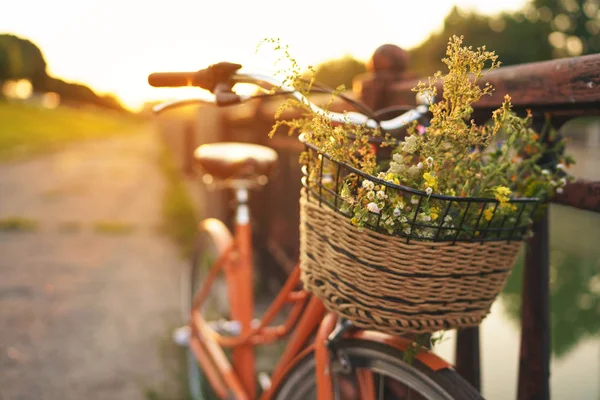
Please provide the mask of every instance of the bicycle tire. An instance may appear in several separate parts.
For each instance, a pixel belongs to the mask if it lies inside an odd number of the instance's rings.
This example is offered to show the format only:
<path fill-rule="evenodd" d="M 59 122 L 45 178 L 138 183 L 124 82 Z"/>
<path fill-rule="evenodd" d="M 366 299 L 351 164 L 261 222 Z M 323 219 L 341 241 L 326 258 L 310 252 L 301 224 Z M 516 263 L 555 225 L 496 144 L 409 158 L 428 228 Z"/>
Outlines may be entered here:
<path fill-rule="evenodd" d="M 338 393 L 339 399 L 357 399 L 358 389 L 353 375 L 357 368 L 369 370 L 375 374 L 374 378 L 377 382 L 375 395 L 378 400 L 388 399 L 467 400 L 483 399 L 477 390 L 472 387 L 468 382 L 452 369 L 446 369 L 434 371 L 419 361 L 414 359 L 411 365 L 403 361 L 403 353 L 397 349 L 387 345 L 375 342 L 357 339 L 341 339 L 338 343 L 336 348 L 342 351 L 346 356 L 352 368 L 352 374 L 333 373 L 334 386 L 352 388 L 344 393 Z M 307 400 L 316 398 L 316 382 L 314 353 L 310 353 L 302 359 L 288 372 L 275 392 L 273 400 Z M 332 360 L 330 371 L 336 371 L 337 360 Z"/>
<path fill-rule="evenodd" d="M 186 323 L 189 319 L 194 295 L 200 288 L 211 267 L 218 257 L 217 248 L 210 235 L 204 231 L 200 231 L 197 236 L 189 266 L 184 272 L 182 278 L 182 290 L 181 309 L 183 318 Z M 192 400 L 210 400 L 219 398 L 212 389 L 205 375 L 201 370 L 190 348 L 186 349 L 187 372 L 187 378 L 189 394 Z M 209 295 L 202 310 L 203 315 L 211 319 L 226 318 L 229 314 L 227 297 L 218 294 L 224 292 L 223 286 L 224 282 L 222 278 L 218 278 L 214 283 L 218 291 L 212 290 Z"/>

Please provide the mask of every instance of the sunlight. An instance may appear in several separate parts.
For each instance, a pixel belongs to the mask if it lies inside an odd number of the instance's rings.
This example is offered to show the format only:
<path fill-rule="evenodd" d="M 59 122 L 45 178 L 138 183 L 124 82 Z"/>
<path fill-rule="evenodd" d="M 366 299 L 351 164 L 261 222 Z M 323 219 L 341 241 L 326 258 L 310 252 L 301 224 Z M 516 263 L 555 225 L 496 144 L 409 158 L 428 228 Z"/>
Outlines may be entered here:
<path fill-rule="evenodd" d="M 32 85 L 30 81 L 26 79 L 22 79 L 14 81 L 6 81 L 2 87 L 2 91 L 3 95 L 9 98 L 24 100 L 28 99 L 32 95 L 33 89 Z"/>
<path fill-rule="evenodd" d="M 48 93 L 44 93 L 41 97 L 41 105 L 46 108 L 53 109 L 59 106 L 60 104 L 60 97 L 61 96 L 56 93 L 52 92 L 46 92 Z"/>
<path fill-rule="evenodd" d="M 262 38 L 277 37 L 289 45 L 293 55 L 303 67 L 348 54 L 366 61 L 377 47 L 385 43 L 393 43 L 405 48 L 414 47 L 441 26 L 444 18 L 454 5 L 470 10 L 488 13 L 519 9 L 527 0 L 507 0 L 503 2 L 488 0 L 423 0 L 419 2 L 393 2 L 377 0 L 367 4 L 357 1 L 328 1 L 306 0 L 291 13 L 283 10 L 281 4 L 273 0 L 258 2 L 201 2 L 194 0 L 174 0 L 169 3 L 135 0 L 125 2 L 118 0 L 82 2 L 71 0 L 58 0 L 54 2 L 33 1 L 6 2 L 0 15 L 0 25 L 3 30 L 31 40 L 42 49 L 51 75 L 68 80 L 88 84 L 100 93 L 114 93 L 130 108 L 139 109 L 145 101 L 167 97 L 189 96 L 189 92 L 177 89 L 156 89 L 149 86 L 146 80 L 148 73 L 159 71 L 193 71 L 219 61 L 242 62 L 246 68 L 272 70 L 275 56 L 267 51 L 255 52 L 256 47 Z M 61 29 L 49 29 L 47 15 L 53 15 L 53 24 Z M 35 14 L 29 11 L 35 2 Z"/>

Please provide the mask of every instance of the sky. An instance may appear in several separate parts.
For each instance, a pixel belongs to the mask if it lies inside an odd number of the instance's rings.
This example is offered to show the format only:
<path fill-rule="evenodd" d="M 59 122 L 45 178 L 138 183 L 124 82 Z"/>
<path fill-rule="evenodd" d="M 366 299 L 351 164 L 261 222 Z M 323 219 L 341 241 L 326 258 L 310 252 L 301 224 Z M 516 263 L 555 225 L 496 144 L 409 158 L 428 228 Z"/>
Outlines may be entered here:
<path fill-rule="evenodd" d="M 160 71 L 193 71 L 219 61 L 239 62 L 247 69 L 272 70 L 276 55 L 265 50 L 256 53 L 256 47 L 262 38 L 280 38 L 281 42 L 289 44 L 292 56 L 305 66 L 348 54 L 366 61 L 377 47 L 385 43 L 392 43 L 404 48 L 414 47 L 440 27 L 445 16 L 455 4 L 464 9 L 490 14 L 520 9 L 527 0 L 359 0 L 303 0 L 296 3 L 273 0 L 101 0 L 21 0 L 3 2 L 0 8 L 0 33 L 10 33 L 31 40 L 41 48 L 47 62 L 49 75 L 70 81 L 85 83 L 100 93 L 115 93 L 128 108 L 137 109 L 147 100 L 191 96 L 190 89 L 155 89 L 147 85 L 147 74 Z"/>

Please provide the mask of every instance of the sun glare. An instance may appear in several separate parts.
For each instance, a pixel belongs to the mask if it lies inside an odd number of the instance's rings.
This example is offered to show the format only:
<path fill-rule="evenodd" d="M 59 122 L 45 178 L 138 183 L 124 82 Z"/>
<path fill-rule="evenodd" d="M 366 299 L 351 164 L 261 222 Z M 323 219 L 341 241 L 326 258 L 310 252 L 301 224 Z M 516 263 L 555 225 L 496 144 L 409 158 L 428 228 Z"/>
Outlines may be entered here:
<path fill-rule="evenodd" d="M 193 71 L 219 61 L 241 62 L 248 69 L 274 70 L 275 55 L 265 51 L 255 52 L 257 44 L 264 38 L 279 37 L 283 43 L 287 43 L 302 67 L 347 54 L 366 61 L 378 46 L 385 43 L 393 43 L 406 48 L 415 46 L 440 27 L 445 16 L 454 5 L 487 13 L 518 9 L 526 0 L 506 0 L 502 2 L 490 0 L 459 0 L 454 2 L 443 0 L 422 0 L 418 2 L 394 2 L 378 0 L 368 3 L 356 0 L 336 0 L 328 1 L 306 0 L 291 13 L 284 10 L 280 2 L 269 0 L 258 2 L 206 2 L 194 0 L 173 0 L 169 2 L 107 0 L 103 2 L 66 0 L 48 2 L 33 0 L 36 5 L 36 13 L 29 13 L 32 1 L 7 2 L 0 17 L 0 25 L 3 30 L 31 40 L 41 48 L 46 59 L 49 73 L 58 78 L 88 84 L 99 93 L 115 93 L 128 108 L 139 109 L 147 100 L 190 96 L 190 89 L 157 89 L 149 87 L 146 80 L 148 73 L 159 71 Z M 53 15 L 52 27 L 46 16 Z"/>

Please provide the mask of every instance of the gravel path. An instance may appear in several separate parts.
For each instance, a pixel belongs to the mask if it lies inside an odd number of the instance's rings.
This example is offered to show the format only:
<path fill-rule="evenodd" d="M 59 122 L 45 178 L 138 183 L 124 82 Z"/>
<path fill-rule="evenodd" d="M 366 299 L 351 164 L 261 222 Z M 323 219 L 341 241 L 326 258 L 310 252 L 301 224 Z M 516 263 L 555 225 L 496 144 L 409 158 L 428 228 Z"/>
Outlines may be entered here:
<path fill-rule="evenodd" d="M 0 166 L 0 223 L 5 224 L 0 231 L 0 400 L 80 400 L 180 398 L 177 381 L 178 356 L 170 343 L 170 331 L 179 322 L 178 305 L 179 273 L 184 264 L 173 244 L 159 232 L 162 196 L 165 185 L 157 161 L 160 146 L 156 137 L 150 131 L 102 141 L 83 143 L 54 154 Z M 13 221 L 14 229 L 6 229 L 7 221 Z"/>

